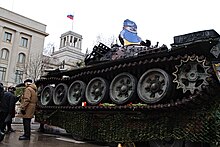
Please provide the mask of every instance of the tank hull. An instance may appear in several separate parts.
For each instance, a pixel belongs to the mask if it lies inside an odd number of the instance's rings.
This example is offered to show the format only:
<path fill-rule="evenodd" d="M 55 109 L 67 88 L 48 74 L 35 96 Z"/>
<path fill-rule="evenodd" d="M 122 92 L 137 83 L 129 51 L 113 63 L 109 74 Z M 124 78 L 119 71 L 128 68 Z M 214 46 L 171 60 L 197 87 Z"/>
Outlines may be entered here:
<path fill-rule="evenodd" d="M 220 52 L 220 37 L 214 30 L 207 30 L 174 37 L 174 42 L 170 50 L 165 46 L 153 48 L 148 48 L 140 46 L 131 46 L 113 49 L 109 49 L 103 45 L 94 48 L 94 52 L 86 60 L 86 66 L 81 68 L 65 71 L 52 72 L 36 81 L 36 85 L 40 88 L 39 93 L 40 102 L 36 116 L 36 120 L 42 123 L 47 123 L 61 127 L 65 129 L 70 133 L 83 139 L 111 143 L 126 143 L 145 144 L 145 146 L 153 147 L 158 145 L 163 147 L 168 146 L 201 146 L 218 145 L 220 142 L 219 132 L 220 128 L 219 122 L 220 117 L 219 113 L 220 107 L 218 90 L 220 90 L 219 81 L 219 70 L 217 66 L 220 62 L 219 56 Z"/>

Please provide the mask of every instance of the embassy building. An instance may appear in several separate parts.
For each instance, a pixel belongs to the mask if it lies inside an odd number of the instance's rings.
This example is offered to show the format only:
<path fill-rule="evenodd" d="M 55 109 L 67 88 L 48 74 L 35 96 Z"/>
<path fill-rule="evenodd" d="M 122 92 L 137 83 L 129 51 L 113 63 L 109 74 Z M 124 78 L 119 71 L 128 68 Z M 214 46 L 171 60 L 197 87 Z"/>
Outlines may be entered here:
<path fill-rule="evenodd" d="M 46 25 L 13 12 L 0 7 L 0 82 L 4 84 L 4 86 L 9 86 L 18 84 L 23 82 L 23 80 L 30 77 L 27 69 L 30 56 L 42 55 L 44 46 L 45 37 L 49 35 L 46 31 Z"/>

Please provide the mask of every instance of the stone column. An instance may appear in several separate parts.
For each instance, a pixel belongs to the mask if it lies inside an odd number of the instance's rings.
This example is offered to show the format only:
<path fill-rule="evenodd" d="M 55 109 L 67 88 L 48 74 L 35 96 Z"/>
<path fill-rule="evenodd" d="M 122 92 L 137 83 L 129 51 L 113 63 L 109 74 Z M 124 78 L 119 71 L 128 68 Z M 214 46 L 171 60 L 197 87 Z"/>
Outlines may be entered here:
<path fill-rule="evenodd" d="M 81 48 L 81 39 L 78 39 L 78 46 L 80 50 Z"/>
<path fill-rule="evenodd" d="M 60 38 L 60 49 L 62 46 L 62 38 Z"/>
<path fill-rule="evenodd" d="M 2 42 L 4 35 L 0 35 L 0 49 L 2 49 Z M 0 24 L 0 34 L 5 34 L 3 32 L 3 28 Z"/>
<path fill-rule="evenodd" d="M 8 63 L 8 67 L 15 67 L 13 68 L 7 68 L 6 79 L 9 83 L 14 83 L 15 77 L 15 71 L 18 69 L 16 65 L 17 65 L 18 60 L 18 56 L 19 52 L 18 51 L 21 37 L 20 39 L 20 32 L 16 31 L 12 40 L 13 41 L 12 43 L 12 47 L 10 51 L 9 49 L 9 56 Z M 25 64 L 27 61 L 28 55 L 29 51 L 25 53 L 25 58 L 26 56 L 25 62 L 26 60 Z M 27 41 L 30 43 L 30 40 Z M 24 69 L 19 69 L 22 70 L 24 71 Z"/>

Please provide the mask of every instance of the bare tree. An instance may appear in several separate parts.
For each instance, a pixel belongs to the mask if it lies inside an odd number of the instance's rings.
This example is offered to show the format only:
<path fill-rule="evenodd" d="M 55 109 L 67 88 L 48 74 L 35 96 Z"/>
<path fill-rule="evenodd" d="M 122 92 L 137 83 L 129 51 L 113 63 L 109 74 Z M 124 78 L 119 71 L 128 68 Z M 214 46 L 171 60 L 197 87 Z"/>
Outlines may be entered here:
<path fill-rule="evenodd" d="M 111 46 L 111 45 L 116 43 L 117 42 L 117 38 L 115 36 L 107 37 L 108 38 L 105 37 L 101 34 L 100 34 L 96 37 L 96 41 L 93 43 L 96 44 L 102 43 L 105 44 L 107 46 Z"/>
<path fill-rule="evenodd" d="M 29 60 L 26 66 L 26 73 L 27 77 L 29 77 L 35 81 L 41 77 L 44 71 L 45 66 L 49 61 L 48 62 L 46 61 L 50 59 L 44 57 L 43 54 L 39 54 L 35 55 L 35 53 L 33 56 L 33 54 L 29 56 Z"/>
<path fill-rule="evenodd" d="M 25 67 L 25 72 L 26 76 L 34 80 L 35 81 L 41 77 L 44 73 L 44 70 L 46 67 L 50 62 L 50 57 L 51 55 L 54 51 L 55 47 L 54 43 L 48 43 L 46 48 L 45 46 L 44 50 L 43 48 L 43 53 L 35 54 L 30 54 L 29 57 L 28 61 Z"/>
<path fill-rule="evenodd" d="M 55 49 L 55 47 L 54 43 L 49 43 L 48 42 L 47 47 L 46 46 L 43 50 L 43 55 L 49 56 L 48 55 L 50 56 L 54 51 Z"/>

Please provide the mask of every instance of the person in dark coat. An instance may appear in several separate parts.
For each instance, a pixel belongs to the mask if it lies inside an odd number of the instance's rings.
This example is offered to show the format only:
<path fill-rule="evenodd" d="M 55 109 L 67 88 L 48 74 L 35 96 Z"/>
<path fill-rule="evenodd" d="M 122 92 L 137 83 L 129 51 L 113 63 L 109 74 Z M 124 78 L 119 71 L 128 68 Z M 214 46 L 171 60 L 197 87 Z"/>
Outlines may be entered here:
<path fill-rule="evenodd" d="M 5 133 L 5 132 L 4 128 L 5 130 L 6 125 L 5 121 L 8 120 L 10 120 L 13 110 L 14 102 L 14 95 L 12 93 L 4 91 L 4 88 L 1 83 L 0 85 L 0 129 L 1 133 Z"/>
<path fill-rule="evenodd" d="M 0 106 L 1 108 L 1 103 L 3 98 L 4 92 L 4 88 L 2 83 L 0 83 Z M 3 125 L 3 121 L 5 117 L 4 113 L 0 110 L 0 127 L 1 128 L 2 125 Z M 4 134 L 1 130 L 2 129 L 0 129 L 0 142 L 4 139 Z"/>
<path fill-rule="evenodd" d="M 8 92 L 9 92 L 13 94 L 14 101 L 13 110 L 12 109 L 10 120 L 9 119 L 6 123 L 5 121 L 7 128 L 7 129 L 5 133 L 7 133 L 14 132 L 14 131 L 11 126 L 12 122 L 12 118 L 16 117 L 15 116 L 15 105 L 16 103 L 19 99 L 20 98 L 15 96 L 15 92 L 16 88 L 11 86 L 9 87 L 8 88 Z"/>

